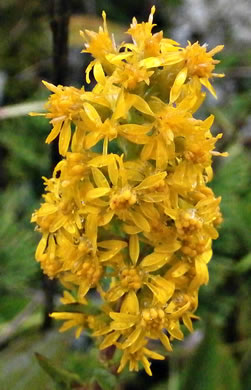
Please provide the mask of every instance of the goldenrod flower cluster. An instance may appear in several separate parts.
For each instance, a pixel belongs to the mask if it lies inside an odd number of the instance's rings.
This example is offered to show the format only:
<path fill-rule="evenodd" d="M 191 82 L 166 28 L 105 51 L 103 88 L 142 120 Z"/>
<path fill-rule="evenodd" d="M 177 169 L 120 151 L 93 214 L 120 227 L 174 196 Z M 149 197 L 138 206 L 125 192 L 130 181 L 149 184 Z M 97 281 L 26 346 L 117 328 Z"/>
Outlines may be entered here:
<path fill-rule="evenodd" d="M 98 32 L 86 31 L 82 34 L 87 43 L 84 52 L 91 53 L 94 58 L 86 70 L 87 83 L 91 71 L 97 83 L 91 91 L 70 87 L 57 86 L 43 82 L 52 93 L 46 106 L 52 129 L 46 140 L 47 144 L 59 136 L 59 149 L 62 159 L 54 169 L 53 177 L 45 180 L 44 204 L 31 216 L 42 236 L 35 255 L 43 270 L 51 278 L 58 278 L 66 289 L 62 301 L 66 306 L 65 312 L 52 313 L 53 318 L 65 320 L 61 330 L 77 327 L 76 337 L 85 329 L 90 329 L 100 344 L 101 350 L 113 345 L 122 352 L 118 373 L 129 363 L 129 370 L 138 370 L 141 364 L 151 376 L 149 358 L 160 359 L 165 358 L 151 349 L 151 340 L 159 340 L 168 351 L 172 351 L 171 340 L 183 338 L 182 323 L 192 332 L 194 313 L 197 308 L 199 287 L 208 282 L 208 263 L 212 255 L 212 240 L 218 237 L 216 227 L 222 220 L 219 208 L 220 198 L 216 198 L 207 184 L 212 178 L 212 156 L 221 154 L 213 150 L 220 135 L 215 137 L 209 132 L 214 119 L 212 115 L 202 121 L 194 116 L 205 97 L 204 87 L 216 96 L 210 80 L 221 75 L 213 73 L 217 61 L 212 57 L 224 47 L 218 46 L 210 51 L 196 42 L 183 48 L 175 41 L 163 37 L 162 32 L 152 34 L 154 6 L 147 22 L 138 24 L 135 17 L 127 33 L 132 37 L 132 43 L 123 43 L 118 47 L 108 32 L 105 15 L 103 11 L 104 26 Z M 89 290 L 96 290 L 103 302 L 95 315 L 88 312 Z"/>

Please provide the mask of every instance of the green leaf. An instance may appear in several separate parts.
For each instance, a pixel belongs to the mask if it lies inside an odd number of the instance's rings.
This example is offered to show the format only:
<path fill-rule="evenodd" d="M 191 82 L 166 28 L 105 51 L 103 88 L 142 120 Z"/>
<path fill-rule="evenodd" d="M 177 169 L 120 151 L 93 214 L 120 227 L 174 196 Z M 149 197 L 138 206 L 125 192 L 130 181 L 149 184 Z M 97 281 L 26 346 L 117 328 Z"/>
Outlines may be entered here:
<path fill-rule="evenodd" d="M 222 390 L 240 390 L 241 388 L 239 377 L 239 373 L 238 371 L 236 362 L 229 351 L 225 347 L 221 347 L 220 349 L 221 357 L 221 365 L 219 369 L 220 369 L 221 375 L 221 380 Z"/>
<path fill-rule="evenodd" d="M 81 386 L 81 381 L 78 375 L 74 373 L 72 373 L 59 367 L 53 362 L 49 359 L 42 355 L 38 353 L 35 353 L 35 355 L 39 364 L 44 371 L 52 378 L 58 390 L 69 390 L 73 388 L 72 386 L 77 386 L 77 385 Z"/>
<path fill-rule="evenodd" d="M 117 382 L 117 381 L 116 377 L 107 370 L 102 368 L 96 368 L 93 373 L 93 379 L 96 380 L 99 385 L 102 389 L 103 390 L 114 390 L 116 386 Z"/>
<path fill-rule="evenodd" d="M 251 268 L 251 252 L 250 252 L 239 261 L 237 265 L 236 263 L 235 270 L 239 273 L 244 273 L 250 270 Z"/>
<path fill-rule="evenodd" d="M 219 336 L 216 329 L 213 325 L 209 325 L 206 329 L 204 338 L 191 360 L 189 361 L 188 365 L 183 374 L 181 390 L 186 390 L 190 389 L 197 390 L 240 390 L 240 386 L 236 363 L 228 350 L 222 347 Z"/>

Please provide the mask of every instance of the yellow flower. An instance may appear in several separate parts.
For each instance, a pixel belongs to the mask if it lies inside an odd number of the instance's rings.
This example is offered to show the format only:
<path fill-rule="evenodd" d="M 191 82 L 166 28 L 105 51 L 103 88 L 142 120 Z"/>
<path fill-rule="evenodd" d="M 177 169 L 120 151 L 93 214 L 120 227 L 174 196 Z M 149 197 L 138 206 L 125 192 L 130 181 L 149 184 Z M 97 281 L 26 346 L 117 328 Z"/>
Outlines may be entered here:
<path fill-rule="evenodd" d="M 165 306 L 152 302 L 145 302 L 144 309 L 140 308 L 136 293 L 131 290 L 124 300 L 120 310 L 120 312 L 110 312 L 109 314 L 112 320 L 109 327 L 100 332 L 96 332 L 96 335 L 108 333 L 100 347 L 105 348 L 112 344 L 116 344 L 119 338 L 119 342 L 118 347 L 123 350 L 130 348 L 137 350 L 144 339 L 149 338 L 154 340 L 158 339 L 168 351 L 173 351 L 168 337 L 165 332 L 166 329 L 172 338 L 176 338 L 180 340 L 183 338 L 183 334 L 180 329 L 178 321 L 176 319 L 169 317 L 165 310 Z"/>
<path fill-rule="evenodd" d="M 157 301 L 164 304 L 171 298 L 175 288 L 175 284 L 171 281 L 165 279 L 159 275 L 153 273 L 163 267 L 170 259 L 170 253 L 158 253 L 156 247 L 156 252 L 144 257 L 138 265 L 140 248 L 138 236 L 137 234 L 130 236 L 129 243 L 129 247 L 130 263 L 126 262 L 122 257 L 122 261 L 117 261 L 113 266 L 115 270 L 117 279 L 115 283 L 111 284 L 111 288 L 106 292 L 106 299 L 111 302 L 116 301 L 127 293 L 132 291 L 136 292 L 145 286 L 152 292 Z"/>
<path fill-rule="evenodd" d="M 47 104 L 48 113 L 42 115 L 50 119 L 53 128 L 45 141 L 49 143 L 59 136 L 59 151 L 64 158 L 56 165 L 51 179 L 45 179 L 45 191 L 43 203 L 33 214 L 31 219 L 42 236 L 38 245 L 35 256 L 45 274 L 52 278 L 57 278 L 66 290 L 61 302 L 68 307 L 65 312 L 51 313 L 52 318 L 64 320 L 61 332 L 76 326 L 76 337 L 86 328 L 100 341 L 100 350 L 114 345 L 122 354 L 118 373 L 128 364 L 130 370 L 138 370 L 142 364 L 148 375 L 152 375 L 149 359 L 164 359 L 161 355 L 151 350 L 149 340 L 159 340 L 170 353 L 172 339 L 183 340 L 182 323 L 192 333 L 200 286 L 209 282 L 208 263 L 212 256 L 212 241 L 218 237 L 217 227 L 222 220 L 219 206 L 220 200 L 206 184 L 213 178 L 212 156 L 227 156 L 215 150 L 215 144 L 222 135 L 213 136 L 210 130 L 214 119 L 212 115 L 203 120 L 196 119 L 195 114 L 205 99 L 206 93 L 201 91 L 203 85 L 215 96 L 210 80 L 214 77 L 223 77 L 213 72 L 218 61 L 212 57 L 224 47 L 218 46 L 210 51 L 197 42 L 184 48 L 171 39 L 164 38 L 162 32 L 152 33 L 155 7 L 152 7 L 148 21 L 140 23 L 134 18 L 128 32 L 133 42 L 122 44 L 117 48 L 107 29 L 105 12 L 103 14 L 104 24 L 98 32 L 86 31 L 82 34 L 87 42 L 85 52 L 92 54 L 94 59 L 85 70 L 88 83 L 91 69 L 96 83 L 92 91 L 70 87 L 57 86 L 43 82 L 52 93 Z M 100 297 L 100 305 L 95 312 L 89 312 L 92 288 Z"/>
<path fill-rule="evenodd" d="M 150 38 L 151 40 L 152 38 L 152 28 L 157 25 L 153 23 L 153 16 L 155 12 L 155 6 L 151 7 L 151 12 L 149 16 L 148 22 L 143 22 L 140 24 L 138 24 L 136 18 L 134 17 L 130 28 L 127 32 L 132 38 L 134 43 L 138 49 L 139 51 L 143 51 L 144 54 L 145 47 Z"/>
<path fill-rule="evenodd" d="M 142 207 L 146 204 L 153 202 L 161 202 L 166 198 L 166 194 L 159 192 L 156 197 L 156 187 L 163 183 L 166 173 L 162 172 L 150 175 L 141 181 L 141 183 L 135 185 L 135 181 L 138 181 L 138 174 L 131 170 L 126 168 L 121 157 L 110 154 L 110 155 L 95 158 L 88 163 L 92 168 L 92 174 L 97 187 L 90 190 L 86 195 L 87 200 L 91 203 L 93 200 L 102 198 L 109 199 L 104 205 L 105 207 L 109 206 L 108 213 L 112 212 L 115 215 L 121 220 L 126 222 L 130 222 L 142 231 L 150 232 L 151 228 L 148 220 L 142 211 Z M 111 184 L 110 185 L 107 179 L 99 168 L 108 166 L 108 176 Z"/>
<path fill-rule="evenodd" d="M 108 65 L 106 68 L 109 69 L 109 65 L 106 60 L 106 55 L 111 53 L 115 53 L 117 51 L 116 46 L 114 40 L 109 35 L 106 20 L 106 14 L 103 10 L 102 14 L 103 20 L 103 27 L 100 27 L 98 33 L 92 31 L 86 30 L 84 32 L 80 32 L 81 35 L 87 43 L 85 45 L 86 49 L 81 52 L 86 52 L 92 54 L 92 56 L 103 63 L 103 65 Z M 92 61 L 87 69 L 87 75 L 88 75 L 93 66 L 95 65 L 96 61 Z M 89 82 L 89 78 L 87 77 L 87 82 Z"/>
<path fill-rule="evenodd" d="M 150 368 L 150 364 L 148 359 L 164 360 L 164 356 L 161 355 L 147 348 L 146 347 L 147 341 L 143 340 L 142 341 L 136 351 L 134 347 L 130 347 L 123 351 L 123 354 L 121 360 L 120 365 L 118 369 L 118 373 L 119 373 L 124 369 L 128 362 L 129 366 L 129 370 L 132 371 L 138 371 L 139 369 L 139 363 L 143 363 L 142 364 L 146 372 L 149 376 L 152 376 L 152 372 Z"/>
<path fill-rule="evenodd" d="M 180 52 L 182 59 L 182 63 L 183 67 L 179 72 L 176 77 L 173 85 L 170 92 L 170 102 L 172 103 L 176 101 L 179 96 L 181 89 L 183 85 L 189 78 L 198 77 L 201 84 L 207 88 L 216 99 L 216 93 L 214 89 L 209 80 L 209 78 L 216 77 L 224 77 L 224 74 L 219 74 L 213 73 L 216 64 L 221 61 L 213 59 L 214 55 L 222 50 L 224 46 L 220 45 L 216 46 L 215 48 L 208 52 L 207 51 L 207 45 L 200 46 L 198 42 L 194 43 L 193 45 L 188 41 L 188 46 Z"/>
<path fill-rule="evenodd" d="M 54 86 L 53 84 L 43 81 L 44 85 L 54 93 L 50 97 L 46 107 L 50 112 L 47 114 L 42 114 L 30 113 L 31 116 L 38 115 L 44 116 L 48 118 L 52 118 L 50 122 L 54 128 L 52 130 L 46 139 L 45 143 L 51 143 L 60 133 L 59 142 L 59 153 L 63 156 L 65 156 L 69 146 L 71 138 L 71 121 L 78 121 L 80 117 L 80 112 L 82 104 L 80 97 L 82 92 L 76 88 L 72 87 Z"/>
<path fill-rule="evenodd" d="M 73 327 L 77 327 L 76 333 L 75 334 L 76 338 L 78 338 L 86 326 L 87 318 L 86 314 L 81 313 L 61 312 L 55 312 L 49 315 L 52 316 L 50 317 L 60 320 L 65 320 L 64 324 L 63 324 L 59 330 L 60 332 L 64 332 L 72 328 Z"/>

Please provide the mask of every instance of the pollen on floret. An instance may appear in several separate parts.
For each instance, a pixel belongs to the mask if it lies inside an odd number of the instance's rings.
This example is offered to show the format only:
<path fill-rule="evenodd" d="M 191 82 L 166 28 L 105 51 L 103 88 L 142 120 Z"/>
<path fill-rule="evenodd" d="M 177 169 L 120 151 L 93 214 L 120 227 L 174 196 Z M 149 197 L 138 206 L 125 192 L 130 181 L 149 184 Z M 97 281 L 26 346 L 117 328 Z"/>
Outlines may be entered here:
<path fill-rule="evenodd" d="M 110 201 L 110 208 L 113 210 L 118 210 L 127 208 L 133 205 L 137 202 L 137 198 L 135 192 L 131 191 L 129 188 L 125 188 L 127 189 L 124 189 L 120 192 L 113 195 Z"/>
<path fill-rule="evenodd" d="M 142 314 L 141 325 L 149 331 L 154 330 L 161 330 L 164 326 L 165 318 L 165 314 L 163 310 L 152 307 L 152 308 L 142 310 Z"/>
<path fill-rule="evenodd" d="M 91 286 L 95 286 L 100 279 L 102 275 L 103 270 L 101 266 L 98 264 L 93 263 L 91 260 L 87 260 L 89 261 L 85 261 L 83 265 L 78 270 L 76 273 L 77 275 L 87 279 Z"/>
<path fill-rule="evenodd" d="M 179 214 L 179 216 L 175 223 L 176 224 L 177 232 L 180 237 L 185 237 L 189 236 L 198 231 L 202 228 L 203 224 L 203 222 L 196 214 L 196 210 L 194 209 L 184 211 L 183 209 Z"/>
<path fill-rule="evenodd" d="M 120 276 L 121 274 L 121 284 L 124 288 L 137 290 L 142 287 L 142 273 L 137 267 L 133 268 L 129 267 L 122 270 Z"/>
<path fill-rule="evenodd" d="M 206 77 L 211 77 L 216 64 L 219 63 L 219 60 L 214 60 L 212 56 L 223 49 L 223 45 L 217 46 L 218 50 L 210 51 L 212 52 L 207 52 L 206 46 L 202 46 L 197 42 L 192 45 L 189 41 L 188 45 L 185 49 L 184 53 L 184 57 L 186 64 L 188 68 L 188 72 L 190 76 L 196 75 L 201 78 Z"/>

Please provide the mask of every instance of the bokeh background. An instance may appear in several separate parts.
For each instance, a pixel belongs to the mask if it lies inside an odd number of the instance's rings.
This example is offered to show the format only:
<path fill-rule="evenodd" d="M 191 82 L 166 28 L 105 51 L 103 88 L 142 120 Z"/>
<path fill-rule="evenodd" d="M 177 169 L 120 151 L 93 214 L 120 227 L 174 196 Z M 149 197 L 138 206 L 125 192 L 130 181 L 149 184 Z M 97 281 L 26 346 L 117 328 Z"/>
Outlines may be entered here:
<path fill-rule="evenodd" d="M 215 176 L 211 185 L 217 195 L 221 195 L 224 221 L 220 230 L 220 237 L 214 244 L 214 256 L 209 266 L 210 272 L 210 284 L 201 288 L 198 314 L 203 318 L 195 324 L 195 332 L 176 344 L 173 353 L 164 362 L 152 364 L 153 378 L 149 378 L 143 373 L 122 375 L 120 389 L 130 390 L 143 388 L 147 390 L 251 390 L 251 227 L 251 9 L 249 0 L 158 0 L 154 2 L 146 0 L 66 0 L 62 13 L 69 22 L 68 56 L 62 60 L 61 69 L 55 69 L 51 26 L 61 0 L 5 0 L 0 3 L 0 227 L 0 390 L 40 390 L 67 389 L 64 384 L 55 386 L 51 378 L 38 365 L 34 353 L 38 352 L 52 360 L 54 365 L 77 373 L 85 380 L 98 375 L 98 382 L 104 390 L 116 389 L 116 378 L 113 374 L 105 375 L 96 350 L 88 336 L 84 334 L 78 341 L 74 340 L 73 333 L 58 334 L 57 324 L 51 322 L 47 315 L 59 302 L 60 288 L 43 276 L 33 256 L 39 237 L 30 223 L 31 212 L 40 205 L 43 188 L 41 176 L 50 176 L 57 157 L 54 149 L 43 143 L 50 129 L 47 120 L 39 117 L 28 117 L 28 111 L 40 111 L 49 93 L 41 84 L 41 79 L 53 82 L 61 78 L 66 85 L 82 86 L 84 82 L 84 70 L 90 59 L 87 54 L 79 54 L 83 47 L 83 41 L 79 34 L 80 29 L 97 30 L 102 23 L 101 12 L 105 8 L 108 18 L 108 27 L 114 33 L 117 43 L 127 38 L 124 33 L 135 15 L 139 22 L 147 19 L 152 5 L 156 4 L 157 9 L 154 20 L 167 36 L 185 45 L 187 40 L 208 44 L 210 48 L 223 43 L 226 49 L 217 56 L 222 61 L 216 71 L 226 73 L 225 79 L 215 80 L 214 84 L 218 97 L 217 101 L 209 95 L 200 114 L 204 119 L 210 112 L 215 115 L 214 133 L 223 132 L 225 136 L 218 143 L 218 150 L 230 152 L 227 159 L 217 159 L 214 164 Z"/>

